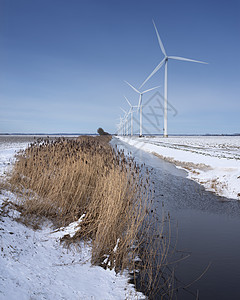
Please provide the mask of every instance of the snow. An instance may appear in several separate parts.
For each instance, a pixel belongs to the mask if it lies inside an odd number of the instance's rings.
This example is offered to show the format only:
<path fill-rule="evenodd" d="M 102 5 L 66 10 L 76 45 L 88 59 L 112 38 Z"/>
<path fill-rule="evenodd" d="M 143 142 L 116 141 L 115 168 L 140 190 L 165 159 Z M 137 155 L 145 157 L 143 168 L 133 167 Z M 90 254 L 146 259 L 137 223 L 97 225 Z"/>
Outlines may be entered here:
<path fill-rule="evenodd" d="M 126 272 L 122 275 L 118 275 L 112 270 L 105 270 L 100 267 L 91 265 L 91 244 L 81 242 L 78 247 L 71 246 L 67 248 L 60 244 L 60 238 L 67 235 L 73 236 L 75 231 L 79 229 L 84 215 L 82 215 L 80 219 L 66 227 L 53 230 L 50 222 L 46 221 L 40 230 L 34 230 L 17 221 L 20 216 L 19 212 L 15 210 L 10 201 L 15 202 L 15 195 L 8 191 L 1 190 L 0 195 L 0 299 L 22 299 L 105 299 L 144 299 L 145 297 L 140 293 L 136 292 L 133 286 L 127 282 L 129 278 Z M 4 175 L 9 168 L 14 160 L 15 151 L 28 146 L 24 143 L 22 144 L 14 144 L 6 146 L 0 143 L 0 174 Z M 9 203 L 7 211 L 5 204 Z"/>
<path fill-rule="evenodd" d="M 0 176 L 4 175 L 6 171 L 10 170 L 12 164 L 15 160 L 15 154 L 22 149 L 26 148 L 28 144 L 24 142 L 25 143 L 11 143 L 13 144 L 7 143 L 1 143 L 0 141 Z"/>
<path fill-rule="evenodd" d="M 240 200 L 240 136 L 190 136 L 182 136 L 180 137 L 171 137 L 167 138 L 157 137 L 145 137 L 141 138 L 135 137 L 117 137 L 121 140 L 139 149 L 155 154 L 161 158 L 173 163 L 179 168 L 185 169 L 188 173 L 188 178 L 192 179 L 201 184 L 208 190 L 213 192 L 221 196 L 232 199 Z"/>
<path fill-rule="evenodd" d="M 66 227 L 62 227 L 52 232 L 52 236 L 56 236 L 55 237 L 60 239 L 67 235 L 70 235 L 68 236 L 73 237 L 75 234 L 80 228 L 80 224 L 85 216 L 85 214 L 84 214 L 76 221 L 71 223 L 67 226 Z"/>

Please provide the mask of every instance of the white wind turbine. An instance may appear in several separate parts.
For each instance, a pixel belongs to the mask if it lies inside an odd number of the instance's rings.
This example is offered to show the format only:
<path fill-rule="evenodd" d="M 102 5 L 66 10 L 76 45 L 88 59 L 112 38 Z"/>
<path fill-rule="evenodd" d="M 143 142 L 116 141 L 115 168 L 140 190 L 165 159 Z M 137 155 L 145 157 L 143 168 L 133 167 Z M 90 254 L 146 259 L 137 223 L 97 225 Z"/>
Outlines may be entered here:
<path fill-rule="evenodd" d="M 123 133 L 124 131 L 123 135 L 128 135 L 128 114 L 124 109 L 120 107 L 120 109 L 124 112 L 123 123 Z"/>
<path fill-rule="evenodd" d="M 121 130 L 121 126 L 120 123 L 117 123 L 116 125 L 117 131 L 117 135 L 120 135 Z"/>
<path fill-rule="evenodd" d="M 125 134 L 124 123 L 124 118 L 120 116 L 121 132 L 121 135 L 124 135 Z"/>
<path fill-rule="evenodd" d="M 123 135 L 123 121 L 121 115 L 119 118 L 119 123 L 117 125 L 117 129 L 118 135 Z"/>
<path fill-rule="evenodd" d="M 129 105 L 130 106 L 129 113 L 131 116 L 131 136 L 133 136 L 133 111 L 134 113 L 133 109 L 139 107 L 137 106 L 132 106 L 132 105 L 129 100 L 128 100 L 126 96 L 124 96 L 124 97 Z"/>
<path fill-rule="evenodd" d="M 155 87 L 141 92 L 134 87 L 129 83 L 126 81 L 125 81 L 131 88 L 139 94 L 138 110 L 140 110 L 140 133 L 139 135 L 141 138 L 142 134 L 142 111 L 143 107 L 142 102 L 142 95 L 146 93 L 159 87 L 161 86 L 159 86 Z"/>
<path fill-rule="evenodd" d="M 152 20 L 157 36 L 160 47 L 162 52 L 164 56 L 164 58 L 157 66 L 153 71 L 142 84 L 140 87 L 141 88 L 157 71 L 161 68 L 164 63 L 165 65 L 165 69 L 164 88 L 164 137 L 166 137 L 168 136 L 167 131 L 167 67 L 168 59 L 178 60 L 185 61 L 194 62 L 198 63 L 207 64 L 206 62 L 199 61 L 191 59 L 181 57 L 173 56 L 167 56 L 167 55 L 162 42 L 160 38 L 160 36 L 156 27 L 154 20 Z"/>

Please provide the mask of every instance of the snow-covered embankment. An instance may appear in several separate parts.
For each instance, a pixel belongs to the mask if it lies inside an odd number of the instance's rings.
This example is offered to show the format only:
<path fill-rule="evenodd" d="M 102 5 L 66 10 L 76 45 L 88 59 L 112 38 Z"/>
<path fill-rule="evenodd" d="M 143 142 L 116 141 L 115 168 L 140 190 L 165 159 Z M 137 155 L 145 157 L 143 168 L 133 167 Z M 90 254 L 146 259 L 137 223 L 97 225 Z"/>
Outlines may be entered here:
<path fill-rule="evenodd" d="M 188 171 L 188 178 L 192 179 L 201 184 L 208 190 L 225 197 L 232 199 L 240 200 L 240 137 L 231 138 L 211 137 L 173 137 L 165 139 L 157 137 L 134 138 L 126 137 L 117 137 L 121 140 L 137 148 L 154 154 L 165 160 L 174 163 L 178 168 L 182 168 Z"/>

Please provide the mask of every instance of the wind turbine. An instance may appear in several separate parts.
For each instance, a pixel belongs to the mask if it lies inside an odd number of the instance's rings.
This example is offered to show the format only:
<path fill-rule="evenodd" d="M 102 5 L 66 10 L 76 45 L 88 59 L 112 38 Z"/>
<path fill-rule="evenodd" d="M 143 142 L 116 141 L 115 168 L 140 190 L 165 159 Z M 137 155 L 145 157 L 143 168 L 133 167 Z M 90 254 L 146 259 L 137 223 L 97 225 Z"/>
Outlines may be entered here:
<path fill-rule="evenodd" d="M 206 62 L 199 61 L 191 59 L 181 57 L 173 56 L 169 56 L 167 55 L 162 42 L 160 38 L 160 36 L 156 27 L 154 20 L 152 20 L 156 33 L 161 50 L 164 56 L 164 58 L 157 66 L 153 71 L 142 84 L 140 87 L 141 88 L 157 71 L 161 68 L 164 63 L 165 65 L 165 69 L 164 88 L 164 137 L 166 137 L 168 136 L 167 131 L 167 67 L 168 61 L 169 59 L 185 61 L 194 62 L 198 63 L 207 64 Z"/>
<path fill-rule="evenodd" d="M 120 108 L 124 113 L 123 124 L 124 134 L 122 135 L 128 135 L 128 114 L 124 109 L 120 107 Z"/>
<path fill-rule="evenodd" d="M 128 100 L 126 96 L 124 96 L 125 99 L 129 105 L 130 106 L 129 113 L 131 116 L 131 136 L 133 136 L 133 108 L 139 107 L 137 106 L 132 106 L 132 105 L 129 100 Z"/>
<path fill-rule="evenodd" d="M 122 118 L 120 115 L 119 120 L 120 120 L 118 124 L 117 125 L 116 124 L 117 128 L 118 135 L 123 135 L 123 123 Z"/>
<path fill-rule="evenodd" d="M 142 134 L 142 111 L 143 107 L 142 102 L 142 98 L 143 94 L 144 94 L 159 87 L 159 86 L 146 90 L 141 92 L 134 87 L 129 83 L 126 81 L 125 81 L 131 88 L 139 94 L 138 110 L 140 110 L 140 133 L 139 135 L 141 138 Z"/>
<path fill-rule="evenodd" d="M 122 117 L 120 116 L 121 130 L 121 135 L 124 136 L 125 134 L 125 128 L 124 121 L 124 117 Z"/>

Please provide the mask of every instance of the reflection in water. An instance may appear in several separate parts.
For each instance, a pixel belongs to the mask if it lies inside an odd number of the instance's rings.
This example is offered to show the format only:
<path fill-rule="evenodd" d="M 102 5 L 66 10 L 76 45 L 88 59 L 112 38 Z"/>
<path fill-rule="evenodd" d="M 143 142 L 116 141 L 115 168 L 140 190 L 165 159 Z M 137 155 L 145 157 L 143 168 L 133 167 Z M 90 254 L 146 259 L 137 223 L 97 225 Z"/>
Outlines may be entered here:
<path fill-rule="evenodd" d="M 199 299 L 240 299 L 240 291 L 238 287 L 240 280 L 240 202 L 217 196 L 210 192 L 206 192 L 204 188 L 193 181 L 186 178 L 186 172 L 178 169 L 173 165 L 158 158 L 153 155 L 140 150 L 136 151 L 136 149 L 115 139 L 113 142 L 124 148 L 133 155 L 139 164 L 145 163 L 151 170 L 151 179 L 154 183 L 155 187 L 154 204 L 157 211 L 162 209 L 162 203 L 164 203 L 165 210 L 169 212 L 171 217 L 173 240 L 177 241 L 176 259 L 190 253 L 190 256 L 186 259 L 177 263 L 175 270 L 175 286 L 185 287 L 191 284 L 187 289 L 180 288 L 176 294 L 178 299 L 196 299 L 197 290 L 199 292 Z"/>

